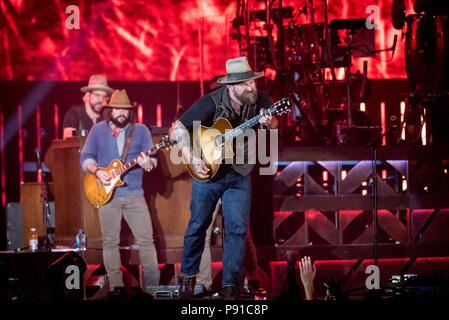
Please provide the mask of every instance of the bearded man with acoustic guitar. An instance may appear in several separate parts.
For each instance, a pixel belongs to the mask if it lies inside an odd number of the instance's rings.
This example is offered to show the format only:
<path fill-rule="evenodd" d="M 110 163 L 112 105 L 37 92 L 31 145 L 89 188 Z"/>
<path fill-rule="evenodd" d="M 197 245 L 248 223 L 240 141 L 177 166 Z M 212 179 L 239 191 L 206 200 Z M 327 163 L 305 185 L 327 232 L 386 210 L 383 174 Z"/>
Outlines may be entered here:
<path fill-rule="evenodd" d="M 109 282 L 112 295 L 124 296 L 126 294 L 120 269 L 121 263 L 119 248 L 121 223 L 122 217 L 126 220 L 139 246 L 139 256 L 144 275 L 145 287 L 152 285 L 159 285 L 160 272 L 158 268 L 157 255 L 153 240 L 153 231 L 148 207 L 143 194 L 142 183 L 143 171 L 151 171 L 157 164 L 156 154 L 147 155 L 145 152 L 153 147 L 151 133 L 145 125 L 137 123 L 133 120 L 132 113 L 135 104 L 131 104 L 125 90 L 114 90 L 109 103 L 106 107 L 109 120 L 102 121 L 92 127 L 82 151 L 80 161 L 83 169 L 97 178 L 97 182 L 106 187 L 111 186 L 111 182 L 117 179 L 113 174 L 109 175 L 108 172 L 116 172 L 106 170 L 109 164 L 120 163 L 111 161 L 121 158 L 123 163 L 128 159 L 136 158 L 139 166 L 129 170 L 123 178 L 125 185 L 115 189 L 112 200 L 99 207 L 99 214 L 103 243 L 103 259 Z"/>
<path fill-rule="evenodd" d="M 194 177 L 192 184 L 192 197 L 190 206 L 191 216 L 185 233 L 181 267 L 182 280 L 179 292 L 181 299 L 190 299 L 194 297 L 194 290 L 202 253 L 204 248 L 206 231 L 212 219 L 212 215 L 217 202 L 221 197 L 225 231 L 225 236 L 223 258 L 223 283 L 222 298 L 227 299 L 239 299 L 239 286 L 242 279 L 241 268 L 245 252 L 245 237 L 248 227 L 251 199 L 251 180 L 250 173 L 255 165 L 248 162 L 248 156 L 243 157 L 241 163 L 221 163 L 218 170 L 214 172 L 217 167 L 211 161 L 207 164 L 191 144 L 190 132 L 195 131 L 194 121 L 200 121 L 202 126 L 214 126 L 221 121 L 227 122 L 234 127 L 244 123 L 258 115 L 262 115 L 265 108 L 271 107 L 271 99 L 265 93 L 257 91 L 255 79 L 262 77 L 264 73 L 252 71 L 245 56 L 227 60 L 226 67 L 227 75 L 218 80 L 222 87 L 198 99 L 181 117 L 174 125 L 172 134 L 176 139 L 184 157 L 187 161 L 190 174 Z M 270 115 L 263 115 L 257 122 L 270 128 L 275 128 L 278 120 Z M 248 150 L 248 141 L 244 141 L 240 149 Z M 193 132 L 193 145 L 195 146 L 195 132 Z M 213 142 L 220 144 L 219 139 Z M 235 151 L 239 148 L 236 142 Z"/>

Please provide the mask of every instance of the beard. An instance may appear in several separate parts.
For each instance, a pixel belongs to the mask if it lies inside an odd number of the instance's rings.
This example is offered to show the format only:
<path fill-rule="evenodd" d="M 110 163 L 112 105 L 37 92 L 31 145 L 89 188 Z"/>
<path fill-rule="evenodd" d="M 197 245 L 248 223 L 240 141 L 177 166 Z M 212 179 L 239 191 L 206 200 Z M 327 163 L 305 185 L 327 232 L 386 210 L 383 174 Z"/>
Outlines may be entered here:
<path fill-rule="evenodd" d="M 258 94 L 257 90 L 247 91 L 242 92 L 244 93 L 239 94 L 234 90 L 234 94 L 235 96 L 242 104 L 247 105 L 252 105 L 256 103 L 258 98 Z"/>
<path fill-rule="evenodd" d="M 126 117 L 122 115 L 120 115 L 114 118 L 111 114 L 110 118 L 111 122 L 115 125 L 120 128 L 124 128 L 130 121 L 131 120 L 130 116 Z"/>
<path fill-rule="evenodd" d="M 96 113 L 98 114 L 102 114 L 101 113 L 103 109 L 103 106 L 101 102 L 94 104 L 92 104 L 89 102 L 90 105 L 92 110 Z"/>

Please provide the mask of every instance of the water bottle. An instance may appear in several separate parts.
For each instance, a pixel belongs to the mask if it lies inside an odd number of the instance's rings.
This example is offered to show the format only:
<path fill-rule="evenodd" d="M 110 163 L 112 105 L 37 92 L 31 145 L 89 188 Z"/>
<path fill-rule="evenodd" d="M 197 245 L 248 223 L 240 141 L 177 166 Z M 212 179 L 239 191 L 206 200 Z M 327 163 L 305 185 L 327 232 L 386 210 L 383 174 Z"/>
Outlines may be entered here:
<path fill-rule="evenodd" d="M 83 229 L 79 229 L 77 234 L 76 237 L 76 248 L 80 250 L 86 250 L 86 236 L 84 232 L 83 233 Z"/>
<path fill-rule="evenodd" d="M 29 243 L 29 247 L 32 252 L 33 250 L 33 252 L 38 250 L 38 235 L 36 229 L 37 228 L 31 228 L 30 231 L 31 231 Z"/>

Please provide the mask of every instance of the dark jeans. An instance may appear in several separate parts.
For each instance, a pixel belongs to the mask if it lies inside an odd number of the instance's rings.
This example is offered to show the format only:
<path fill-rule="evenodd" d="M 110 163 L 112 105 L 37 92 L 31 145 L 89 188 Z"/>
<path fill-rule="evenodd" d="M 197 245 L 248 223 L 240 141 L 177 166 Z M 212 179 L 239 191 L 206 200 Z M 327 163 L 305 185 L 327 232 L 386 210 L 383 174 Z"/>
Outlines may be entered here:
<path fill-rule="evenodd" d="M 225 236 L 223 258 L 223 286 L 238 285 L 241 280 L 241 268 L 245 252 L 245 238 L 248 226 L 251 201 L 251 179 L 250 175 L 243 177 L 231 169 L 224 177 L 216 181 L 202 182 L 193 179 L 192 190 L 192 198 L 190 207 L 191 215 L 184 239 L 184 244 L 182 257 L 181 272 L 183 276 L 192 276 L 198 273 L 201 258 L 205 244 L 205 237 L 207 229 L 212 221 L 212 216 L 217 202 L 220 197 L 222 198 L 222 206 L 225 228 Z"/>

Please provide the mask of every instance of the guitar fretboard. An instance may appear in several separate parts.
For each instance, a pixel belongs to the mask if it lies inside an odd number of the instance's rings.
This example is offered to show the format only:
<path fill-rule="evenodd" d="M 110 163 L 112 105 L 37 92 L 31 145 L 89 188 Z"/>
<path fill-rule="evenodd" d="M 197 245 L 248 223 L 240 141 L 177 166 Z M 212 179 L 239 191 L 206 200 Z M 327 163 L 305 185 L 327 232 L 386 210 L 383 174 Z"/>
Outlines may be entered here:
<path fill-rule="evenodd" d="M 268 109 L 263 112 L 263 114 L 259 114 L 242 124 L 241 124 L 235 128 L 225 133 L 222 137 L 223 137 L 225 142 L 227 142 L 238 136 L 247 130 L 253 127 L 259 123 L 260 118 L 262 118 L 262 116 L 268 115 L 272 115 L 277 113 L 277 109 L 282 105 L 289 105 L 290 101 L 285 98 L 275 103 Z"/>
<path fill-rule="evenodd" d="M 117 175 L 121 175 L 130 169 L 137 164 L 137 159 L 140 155 L 139 156 L 122 165 L 122 166 L 116 169 L 115 170 Z M 165 146 L 165 142 L 161 142 L 157 144 L 150 149 L 144 152 L 144 154 L 148 156 L 152 153 L 156 151 Z"/>

